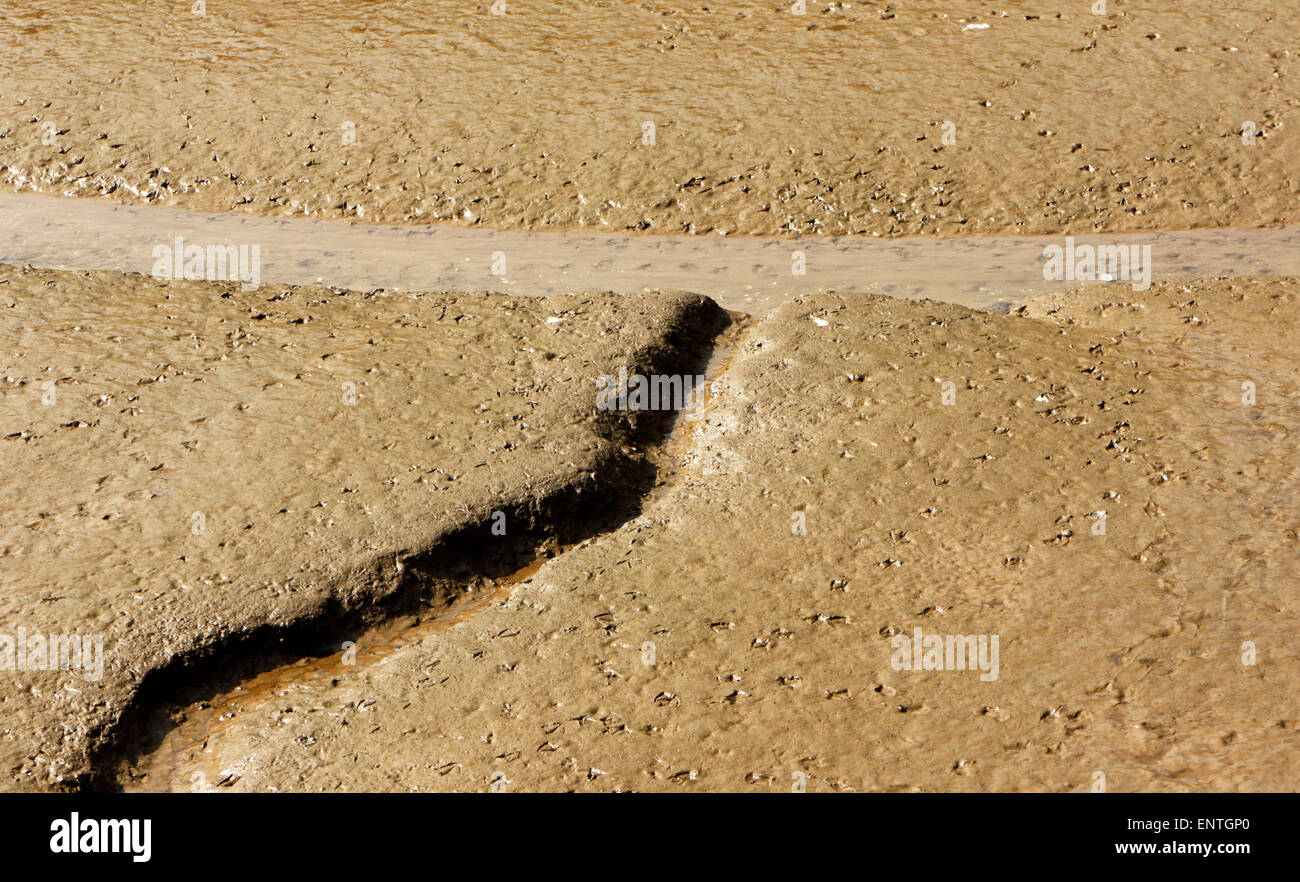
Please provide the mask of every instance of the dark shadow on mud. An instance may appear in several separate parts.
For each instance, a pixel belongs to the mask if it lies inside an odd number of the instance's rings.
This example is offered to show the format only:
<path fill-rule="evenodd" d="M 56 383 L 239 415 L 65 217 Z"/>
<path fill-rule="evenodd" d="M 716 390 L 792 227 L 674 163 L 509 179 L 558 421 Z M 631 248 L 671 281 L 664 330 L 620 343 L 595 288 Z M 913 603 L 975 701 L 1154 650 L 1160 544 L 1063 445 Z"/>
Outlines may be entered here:
<path fill-rule="evenodd" d="M 582 541 L 613 530 L 637 516 L 658 479 L 658 470 L 645 451 L 661 444 L 672 430 L 677 414 L 671 411 L 602 413 L 596 430 L 616 442 L 590 479 L 575 480 L 526 499 L 499 502 L 490 509 L 474 513 L 469 525 L 441 535 L 429 548 L 397 554 L 389 573 L 396 586 L 379 598 L 331 595 L 321 608 L 293 622 L 263 625 L 234 634 L 218 636 L 145 675 L 132 699 L 112 725 L 92 734 L 89 768 L 73 785 L 82 790 L 115 792 L 122 789 L 121 781 L 140 760 L 157 750 L 176 724 L 176 713 L 228 693 L 258 675 L 307 658 L 324 658 L 339 653 L 342 643 L 394 619 L 413 616 L 427 620 L 446 614 L 475 588 L 504 579 L 537 561 Z M 662 343 L 637 355 L 637 368 L 648 373 L 702 374 L 718 338 L 732 319 L 708 298 L 700 298 L 664 336 Z M 494 511 L 505 512 L 509 535 L 493 535 Z M 376 579 L 375 573 L 357 573 L 357 579 Z"/>

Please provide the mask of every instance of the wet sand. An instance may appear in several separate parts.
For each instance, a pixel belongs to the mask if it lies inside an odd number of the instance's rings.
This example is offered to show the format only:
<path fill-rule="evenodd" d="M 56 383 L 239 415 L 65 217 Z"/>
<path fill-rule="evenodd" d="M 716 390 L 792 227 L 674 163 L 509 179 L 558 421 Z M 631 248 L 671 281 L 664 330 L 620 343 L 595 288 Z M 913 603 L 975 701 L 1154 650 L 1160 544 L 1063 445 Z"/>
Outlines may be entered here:
<path fill-rule="evenodd" d="M 786 2 L 616 3 L 510 1 L 505 15 L 491 15 L 490 4 L 221 1 L 201 16 L 142 4 L 27 2 L 6 4 L 0 53 L 0 182 L 15 189 L 275 216 L 305 216 L 375 223 L 445 223 L 499 228 L 742 234 L 1030 235 L 1296 224 L 1300 146 L 1288 133 L 1300 105 L 1293 21 L 1274 4 L 1253 0 L 1227 8 L 1213 0 L 1111 3 L 1109 15 L 1092 15 L 1089 3 L 1053 0 L 1026 10 L 975 2 L 811 3 L 801 17 Z"/>

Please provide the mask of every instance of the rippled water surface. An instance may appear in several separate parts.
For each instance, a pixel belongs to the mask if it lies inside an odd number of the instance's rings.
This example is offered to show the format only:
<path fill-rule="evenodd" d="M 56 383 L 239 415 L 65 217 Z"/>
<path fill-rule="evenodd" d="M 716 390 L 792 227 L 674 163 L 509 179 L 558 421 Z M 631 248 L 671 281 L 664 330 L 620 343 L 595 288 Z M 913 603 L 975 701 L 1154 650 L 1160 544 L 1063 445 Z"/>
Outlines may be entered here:
<path fill-rule="evenodd" d="M 352 289 L 484 290 L 531 296 L 587 290 L 688 290 L 708 295 L 728 309 L 760 315 L 793 296 L 820 291 L 869 292 L 908 298 L 929 298 L 982 308 L 1006 307 L 1044 290 L 1072 287 L 1078 283 L 1045 281 L 1043 247 L 1065 244 L 1065 237 L 926 238 L 822 237 L 801 239 L 709 236 L 594 235 L 557 232 L 533 233 L 438 226 L 361 226 L 303 218 L 277 219 L 235 214 L 208 214 L 162 207 L 127 207 L 96 199 L 59 199 L 43 195 L 0 193 L 0 262 L 66 269 L 105 269 L 149 274 L 154 266 L 153 248 L 183 238 L 187 245 L 259 245 L 262 284 L 323 284 Z M 1300 227 L 1251 230 L 1201 230 L 1078 237 L 1078 243 L 1151 245 L 1153 278 L 1201 278 L 1225 275 L 1300 275 Z M 801 252 L 805 273 L 794 272 Z M 1128 289 L 1130 283 L 1116 282 L 1118 293 Z"/>

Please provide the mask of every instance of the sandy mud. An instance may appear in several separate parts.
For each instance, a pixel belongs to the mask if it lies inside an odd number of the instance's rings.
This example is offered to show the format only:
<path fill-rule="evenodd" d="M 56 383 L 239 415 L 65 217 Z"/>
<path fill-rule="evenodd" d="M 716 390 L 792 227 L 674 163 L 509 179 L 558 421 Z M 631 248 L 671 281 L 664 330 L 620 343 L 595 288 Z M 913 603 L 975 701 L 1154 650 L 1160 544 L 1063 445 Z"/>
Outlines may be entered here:
<path fill-rule="evenodd" d="M 34 788 L 87 783 L 94 756 L 144 691 L 217 673 L 237 679 L 306 652 L 336 649 L 375 622 L 430 611 L 494 587 L 495 579 L 625 516 L 651 474 L 642 446 L 666 430 L 661 415 L 596 410 L 597 377 L 620 370 L 693 374 L 707 356 L 709 341 L 728 319 L 715 305 L 691 294 L 625 298 L 597 295 L 513 300 L 499 295 L 359 293 L 337 289 L 280 287 L 253 292 L 209 282 L 159 282 L 139 276 L 0 269 L 0 439 L 6 507 L 0 539 L 4 583 L 0 598 L 0 641 L 3 787 Z"/>
<path fill-rule="evenodd" d="M 1300 282 L 1255 279 L 1158 286 L 1140 296 L 1102 286 L 1038 299 L 1007 316 L 949 306 L 834 293 L 794 300 L 744 334 L 702 413 L 668 445 L 679 466 L 673 482 L 638 518 L 560 555 L 454 626 L 425 631 L 377 659 L 304 665 L 196 705 L 171 707 L 181 725 L 117 779 L 127 789 L 336 790 L 1049 790 L 1294 790 L 1300 662 L 1295 650 L 1299 460 L 1293 452 L 1300 421 L 1290 350 L 1300 325 Z M 969 661 L 948 649 L 952 637 L 971 640 Z"/>
<path fill-rule="evenodd" d="M 1297 790 L 1299 664 L 1295 636 L 1300 571 L 1295 343 L 1300 327 L 1297 49 L 1293 16 L 1266 2 L 1112 0 L 1100 16 L 1083 0 L 1001 8 L 983 2 L 792 3 L 603 3 L 531 0 L 474 3 L 222 0 L 199 4 L 0 2 L 0 481 L 0 790 Z M 627 372 L 709 377 L 704 402 L 686 414 L 598 409 L 597 377 Z M 1151 250 L 1142 279 L 1045 275 L 1044 251 L 1066 239 Z M 176 245 L 258 250 L 251 273 L 155 273 L 157 256 Z"/>
<path fill-rule="evenodd" d="M 1105 16 L 1078 0 L 1001 8 L 980 2 L 822 3 L 796 16 L 789 2 L 651 3 L 509 0 L 502 16 L 487 3 L 220 0 L 194 16 L 187 5 L 25 0 L 0 4 L 0 181 L 14 189 L 280 216 L 299 215 L 383 223 L 442 222 L 503 228 L 754 234 L 1040 234 L 1296 223 L 1300 142 L 1287 135 L 1300 105 L 1293 16 L 1269 1 L 1112 2 Z"/>

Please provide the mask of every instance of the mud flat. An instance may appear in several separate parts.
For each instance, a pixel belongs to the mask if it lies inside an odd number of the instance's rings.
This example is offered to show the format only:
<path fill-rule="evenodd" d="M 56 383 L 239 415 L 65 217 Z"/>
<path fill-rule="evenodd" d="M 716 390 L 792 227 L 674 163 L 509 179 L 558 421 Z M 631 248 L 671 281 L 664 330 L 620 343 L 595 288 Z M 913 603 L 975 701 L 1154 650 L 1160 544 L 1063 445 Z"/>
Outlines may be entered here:
<path fill-rule="evenodd" d="M 115 781 L 128 789 L 313 790 L 915 790 L 1296 790 L 1300 664 L 1295 651 L 1300 407 L 1291 352 L 1300 326 L 1300 280 L 1241 279 L 1158 285 L 1141 294 L 1106 285 L 1042 297 L 1008 315 L 862 295 L 826 294 L 795 299 L 744 334 L 701 415 L 669 442 L 677 475 L 638 517 L 556 557 L 453 626 L 427 630 L 375 660 L 313 662 L 171 712 L 180 723 L 154 754 L 135 758 Z M 964 670 L 949 653 L 953 637 L 971 640 Z"/>
<path fill-rule="evenodd" d="M 1297 784 L 1296 584 L 1300 584 L 1296 374 L 1297 87 L 1294 24 L 1268 2 L 1113 2 L 1104 16 L 1077 0 L 1012 11 L 975 2 L 807 3 L 636 4 L 511 0 L 502 16 L 490 4 L 208 1 L 206 9 L 35 0 L 6 6 L 0 47 L 0 256 L 47 269 L 0 267 L 0 432 L 6 501 L 0 525 L 0 669 L 0 785 L 3 789 L 438 790 L 1294 790 Z M 1157 284 L 1043 291 L 1043 240 L 1073 234 L 1154 249 Z M 622 369 L 714 377 L 700 419 L 596 410 L 593 379 Z M 265 249 L 265 286 L 161 281 L 137 275 L 174 236 L 203 246 Z M 726 307 L 764 317 L 728 332 Z"/>
<path fill-rule="evenodd" d="M 444 222 L 501 228 L 747 234 L 1047 234 L 1298 223 L 1300 144 L 1292 131 L 1300 103 L 1293 17 L 1269 1 L 1112 2 L 1103 16 L 1081 0 L 1045 0 L 1029 10 L 977 2 L 807 3 L 807 15 L 792 15 L 790 2 L 628 3 L 510 1 L 503 16 L 481 3 L 209 2 L 202 17 L 183 6 L 29 0 L 6 4 L 0 42 L 0 181 L 9 188 L 279 216 L 299 215 L 379 223 Z"/>
<path fill-rule="evenodd" d="M 211 689 L 307 654 L 335 651 L 376 623 L 432 613 L 494 591 L 496 579 L 631 515 L 654 472 L 644 447 L 666 431 L 664 415 L 596 411 L 596 377 L 619 370 L 694 374 L 728 316 L 709 301 L 692 295 L 621 297 L 599 294 L 517 299 L 489 294 L 398 294 L 284 286 L 245 291 L 237 284 L 170 282 L 106 272 L 68 273 L 0 267 L 0 421 L 5 509 L 0 535 L 0 718 L 0 788 L 36 789 L 94 784 L 95 758 L 118 737 L 124 720 L 148 735 L 139 717 L 180 684 Z"/>

